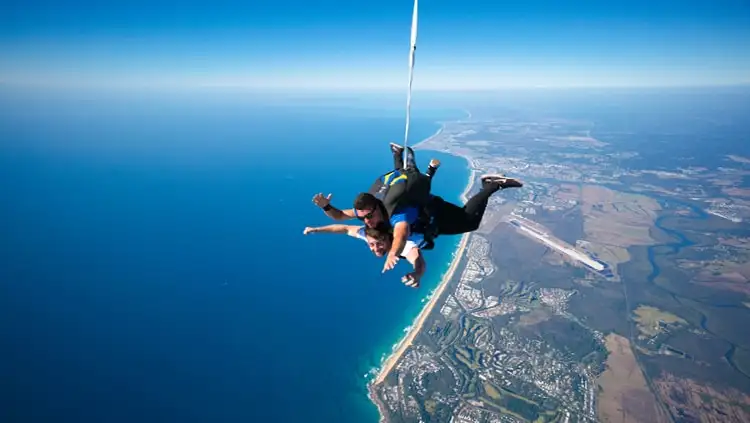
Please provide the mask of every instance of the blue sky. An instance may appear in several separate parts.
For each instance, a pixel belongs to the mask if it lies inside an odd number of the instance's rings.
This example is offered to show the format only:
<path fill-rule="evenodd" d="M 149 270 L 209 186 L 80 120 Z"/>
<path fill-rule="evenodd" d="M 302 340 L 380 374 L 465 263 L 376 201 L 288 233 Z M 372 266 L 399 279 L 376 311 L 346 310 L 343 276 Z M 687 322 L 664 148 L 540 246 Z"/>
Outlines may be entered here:
<path fill-rule="evenodd" d="M 323 0 L 300 2 L 216 0 L 102 2 L 90 0 L 12 0 L 0 14 L 0 81 L 10 84 L 41 84 L 77 86 L 172 88 L 203 86 L 346 89 L 365 88 L 406 88 L 412 0 L 344 1 Z M 526 87 L 707 85 L 750 83 L 750 4 L 747 0 L 687 1 L 549 1 L 421 0 L 414 89 L 466 89 Z"/>

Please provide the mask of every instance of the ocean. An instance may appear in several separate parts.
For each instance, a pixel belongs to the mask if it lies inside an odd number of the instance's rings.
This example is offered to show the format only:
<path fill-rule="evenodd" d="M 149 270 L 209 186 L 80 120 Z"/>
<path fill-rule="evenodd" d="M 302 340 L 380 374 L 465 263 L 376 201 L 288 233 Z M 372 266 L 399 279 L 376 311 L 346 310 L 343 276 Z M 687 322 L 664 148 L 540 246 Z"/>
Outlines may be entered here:
<path fill-rule="evenodd" d="M 213 96 L 5 92 L 0 98 L 0 291 L 0 336 L 5 340 L 0 362 L 5 388 L 0 418 L 3 422 L 131 422 L 135 421 L 224 422 L 378 422 L 377 408 L 367 398 L 366 379 L 399 339 L 447 268 L 460 237 L 444 237 L 426 256 L 429 271 L 419 291 L 404 287 L 398 279 L 409 270 L 406 262 L 381 275 L 382 260 L 372 256 L 363 242 L 342 235 L 301 235 L 304 227 L 333 223 L 310 202 L 315 192 L 332 193 L 332 204 L 347 209 L 355 196 L 391 166 L 388 143 L 403 141 L 403 107 L 340 100 L 317 107 L 314 100 L 265 103 L 259 99 Z M 432 156 L 443 161 L 434 182 L 434 192 L 458 203 L 470 172 L 464 159 L 435 152 L 417 151 L 422 169 Z M 428 137 L 440 127 L 436 121 L 463 117 L 461 110 L 421 109 L 416 102 L 411 134 L 412 143 Z"/>

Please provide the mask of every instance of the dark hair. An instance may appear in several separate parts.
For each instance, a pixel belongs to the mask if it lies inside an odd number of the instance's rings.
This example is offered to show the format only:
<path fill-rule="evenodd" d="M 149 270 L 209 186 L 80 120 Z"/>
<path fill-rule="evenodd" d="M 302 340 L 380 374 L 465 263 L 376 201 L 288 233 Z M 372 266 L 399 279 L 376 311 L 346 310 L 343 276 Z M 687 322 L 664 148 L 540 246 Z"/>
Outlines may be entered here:
<path fill-rule="evenodd" d="M 373 210 L 382 205 L 382 202 L 370 193 L 366 192 L 362 192 L 355 198 L 354 203 L 354 208 L 358 210 L 373 209 Z"/>
<path fill-rule="evenodd" d="M 365 209 L 379 210 L 381 215 L 383 218 L 385 223 L 388 223 L 389 215 L 382 201 L 371 194 L 366 192 L 362 192 L 355 198 L 353 206 L 355 210 L 367 210 Z M 386 226 L 390 226 L 389 222 Z"/>
<path fill-rule="evenodd" d="M 368 237 L 374 238 L 379 241 L 388 242 L 392 242 L 393 235 L 390 226 L 385 224 L 381 224 L 373 228 L 369 227 L 365 227 L 365 235 Z"/>

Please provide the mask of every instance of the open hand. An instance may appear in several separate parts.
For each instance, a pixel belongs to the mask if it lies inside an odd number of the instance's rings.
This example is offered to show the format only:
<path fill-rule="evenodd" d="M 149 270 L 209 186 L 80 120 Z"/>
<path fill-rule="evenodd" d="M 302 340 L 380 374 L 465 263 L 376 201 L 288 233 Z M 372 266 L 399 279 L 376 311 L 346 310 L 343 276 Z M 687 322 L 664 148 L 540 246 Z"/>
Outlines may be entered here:
<path fill-rule="evenodd" d="M 330 204 L 330 200 L 332 196 L 331 192 L 326 196 L 324 197 L 322 193 L 319 193 L 314 196 L 312 200 L 315 205 L 321 208 L 326 206 Z"/>

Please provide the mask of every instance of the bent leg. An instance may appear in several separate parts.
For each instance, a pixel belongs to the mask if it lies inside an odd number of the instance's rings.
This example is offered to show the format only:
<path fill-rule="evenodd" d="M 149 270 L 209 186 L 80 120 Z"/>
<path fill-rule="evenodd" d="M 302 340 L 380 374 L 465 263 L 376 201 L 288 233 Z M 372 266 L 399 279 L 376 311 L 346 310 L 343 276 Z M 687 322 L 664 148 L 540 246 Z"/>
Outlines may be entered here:
<path fill-rule="evenodd" d="M 403 170 L 403 154 L 404 150 L 403 147 L 395 143 L 390 143 L 391 152 L 392 152 L 393 161 L 394 165 L 393 165 L 395 170 Z"/>
<path fill-rule="evenodd" d="M 480 225 L 488 203 L 490 196 L 499 190 L 500 186 L 484 186 L 480 191 L 469 199 L 463 208 L 465 215 L 464 228 L 467 229 L 465 232 L 475 231 Z"/>
<path fill-rule="evenodd" d="M 487 206 L 489 197 L 500 188 L 483 188 L 468 201 L 463 208 L 453 203 L 442 200 L 436 201 L 434 206 L 435 222 L 438 227 L 439 234 L 444 235 L 452 235 L 461 234 L 474 231 L 479 227 Z"/>
<path fill-rule="evenodd" d="M 417 169 L 408 168 L 404 173 L 407 177 L 407 184 L 408 198 L 403 205 L 406 206 L 415 206 L 420 208 L 427 205 L 430 201 L 431 197 L 431 187 L 432 179 L 426 175 L 422 173 Z"/>
<path fill-rule="evenodd" d="M 391 142 L 390 145 L 394 162 L 394 169 L 398 170 L 411 169 L 418 169 L 415 160 L 415 153 L 411 147 L 406 147 L 406 165 L 404 168 L 404 147 L 398 144 Z"/>
<path fill-rule="evenodd" d="M 415 154 L 412 148 L 411 147 L 407 147 L 406 158 L 406 168 L 409 169 L 413 169 L 417 171 L 418 171 L 418 168 L 415 161 Z"/>
<path fill-rule="evenodd" d="M 440 161 L 437 159 L 431 159 L 426 174 L 430 179 L 432 179 L 440 165 Z"/>
<path fill-rule="evenodd" d="M 395 143 L 390 143 L 390 146 L 394 163 L 394 170 L 414 169 L 418 169 L 415 160 L 415 153 L 411 147 L 407 147 L 406 158 L 406 165 L 404 168 L 404 147 Z"/>
<path fill-rule="evenodd" d="M 513 187 L 520 187 L 523 185 L 517 180 L 496 175 L 486 175 L 482 177 L 482 186 L 481 190 L 469 199 L 463 207 L 441 200 L 436 203 L 435 216 L 436 222 L 440 234 L 452 235 L 475 231 L 480 225 L 488 203 L 490 196 L 501 189 Z"/>

